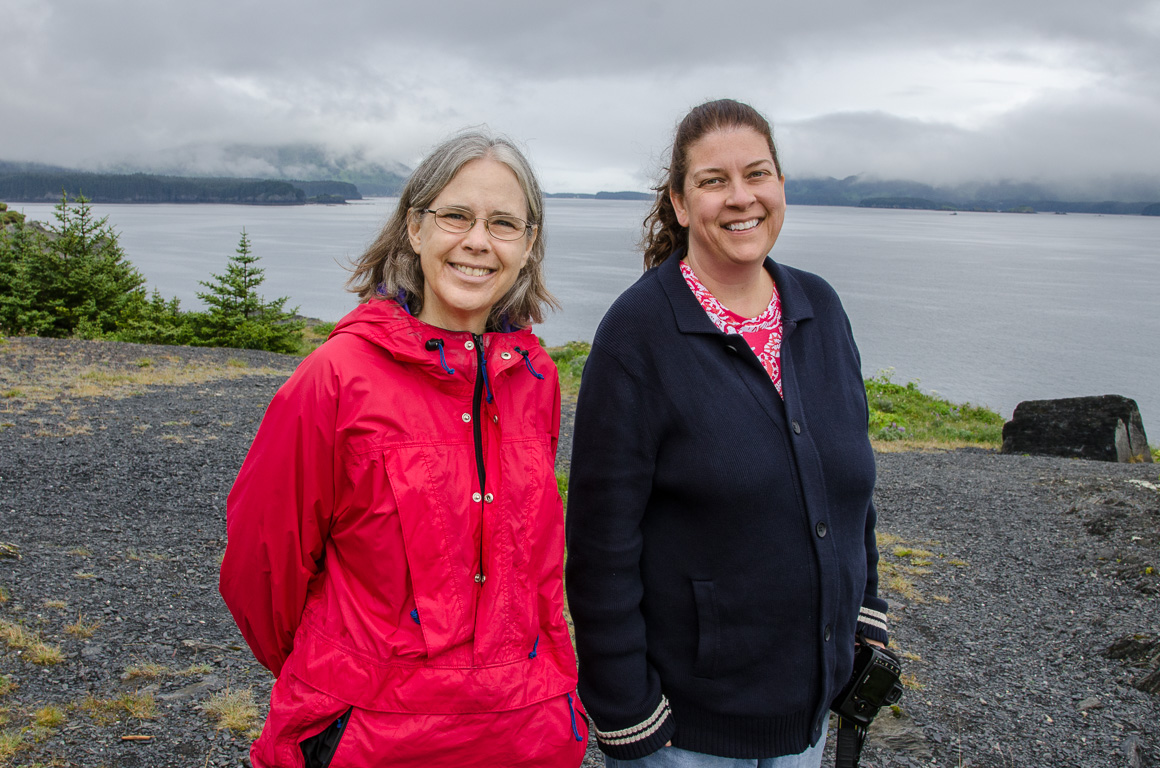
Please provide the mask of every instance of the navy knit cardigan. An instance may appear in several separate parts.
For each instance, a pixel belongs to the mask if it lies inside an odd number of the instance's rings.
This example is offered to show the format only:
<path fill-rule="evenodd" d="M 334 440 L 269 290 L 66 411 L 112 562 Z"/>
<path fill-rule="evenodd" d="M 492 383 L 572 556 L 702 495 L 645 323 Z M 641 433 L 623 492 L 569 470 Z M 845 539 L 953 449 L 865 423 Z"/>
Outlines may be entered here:
<path fill-rule="evenodd" d="M 615 302 L 599 326 L 583 375 L 575 421 L 567 521 L 567 595 L 575 626 L 580 668 L 579 693 L 596 727 L 600 749 L 619 760 L 650 755 L 670 740 L 680 748 L 727 757 L 764 758 L 797 753 L 818 741 L 831 701 L 851 675 L 855 630 L 886 642 L 886 603 L 877 597 L 873 455 L 867 436 L 867 407 L 858 354 L 846 315 L 834 290 L 818 276 L 766 261 L 781 296 L 783 319 L 781 362 L 784 401 L 742 337 L 722 334 L 712 323 L 678 272 L 681 251 L 646 273 Z"/>

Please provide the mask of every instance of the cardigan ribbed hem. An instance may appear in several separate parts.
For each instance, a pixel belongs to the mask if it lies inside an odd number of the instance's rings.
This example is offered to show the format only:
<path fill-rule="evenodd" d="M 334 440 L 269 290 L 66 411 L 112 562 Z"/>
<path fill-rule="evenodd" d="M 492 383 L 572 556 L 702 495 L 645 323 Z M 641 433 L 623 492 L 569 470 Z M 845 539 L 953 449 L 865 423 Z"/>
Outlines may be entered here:
<path fill-rule="evenodd" d="M 753 717 L 728 715 L 704 709 L 692 703 L 670 700 L 677 727 L 672 746 L 727 758 L 759 760 L 800 753 L 810 746 L 813 711 L 794 712 L 782 717 Z"/>
<path fill-rule="evenodd" d="M 689 703 L 670 698 L 670 703 L 678 726 L 672 744 L 682 749 L 723 757 L 743 759 L 764 759 L 800 753 L 809 747 L 813 716 L 812 711 L 803 711 L 779 717 L 733 716 L 713 712 Z"/>

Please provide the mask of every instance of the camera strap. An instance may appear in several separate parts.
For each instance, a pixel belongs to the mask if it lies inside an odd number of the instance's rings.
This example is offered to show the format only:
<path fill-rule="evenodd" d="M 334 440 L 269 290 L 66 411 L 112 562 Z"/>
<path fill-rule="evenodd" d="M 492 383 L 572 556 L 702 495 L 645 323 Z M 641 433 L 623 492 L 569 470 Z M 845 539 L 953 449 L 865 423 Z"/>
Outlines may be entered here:
<path fill-rule="evenodd" d="M 848 718 L 839 717 L 837 731 L 836 758 L 835 762 L 836 768 L 858 768 L 860 756 L 866 735 L 866 729 Z"/>

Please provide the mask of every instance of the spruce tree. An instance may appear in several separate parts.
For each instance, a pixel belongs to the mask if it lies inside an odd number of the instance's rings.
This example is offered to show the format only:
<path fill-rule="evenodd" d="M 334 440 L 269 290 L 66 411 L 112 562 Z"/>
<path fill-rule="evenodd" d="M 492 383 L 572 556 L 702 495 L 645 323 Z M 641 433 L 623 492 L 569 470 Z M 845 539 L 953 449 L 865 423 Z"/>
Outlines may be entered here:
<path fill-rule="evenodd" d="M 301 348 L 304 321 L 294 319 L 298 308 L 288 311 L 283 310 L 288 297 L 281 297 L 268 302 L 256 291 L 264 280 L 264 270 L 256 266 L 259 258 L 252 253 L 248 236 L 243 228 L 238 248 L 230 259 L 224 274 L 212 274 L 213 281 L 199 281 L 209 291 L 196 294 L 209 308 L 200 318 L 200 327 L 195 344 L 207 346 L 221 346 L 293 353 Z"/>
<path fill-rule="evenodd" d="M 71 207 L 65 195 L 53 212 L 57 222 L 44 234 L 20 222 L 4 235 L 0 247 L 0 284 L 4 297 L 0 304 L 0 326 L 6 332 L 58 337 L 79 336 L 92 338 L 105 337 L 115 331 L 128 308 L 144 295 L 144 278 L 125 257 L 115 233 L 104 217 L 97 220 L 83 195 Z"/>

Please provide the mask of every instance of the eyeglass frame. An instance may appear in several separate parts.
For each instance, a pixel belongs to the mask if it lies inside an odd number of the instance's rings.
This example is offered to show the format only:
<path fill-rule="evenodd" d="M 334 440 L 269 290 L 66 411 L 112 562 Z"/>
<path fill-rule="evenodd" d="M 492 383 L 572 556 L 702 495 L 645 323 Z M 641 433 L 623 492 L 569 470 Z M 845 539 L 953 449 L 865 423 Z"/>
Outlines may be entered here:
<path fill-rule="evenodd" d="M 461 231 L 449 230 L 440 224 L 439 217 L 437 211 L 442 210 L 449 210 L 462 211 L 466 214 L 472 214 L 470 210 L 456 206 L 443 206 L 439 209 L 415 209 L 422 213 L 431 213 L 435 218 L 435 223 L 441 230 L 454 234 L 467 234 L 474 228 L 477 222 L 482 220 L 485 225 L 485 230 L 489 236 L 504 242 L 516 242 L 530 231 L 534 233 L 537 229 L 537 225 L 522 218 L 503 214 L 490 217 L 476 217 L 472 218 L 468 227 Z M 515 237 L 510 239 L 503 238 L 492 232 L 490 228 L 490 218 L 499 218 L 512 219 L 522 222 L 525 227 L 524 231 Z"/>

